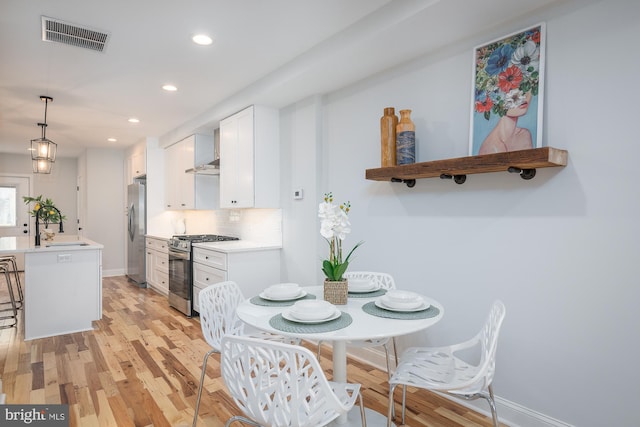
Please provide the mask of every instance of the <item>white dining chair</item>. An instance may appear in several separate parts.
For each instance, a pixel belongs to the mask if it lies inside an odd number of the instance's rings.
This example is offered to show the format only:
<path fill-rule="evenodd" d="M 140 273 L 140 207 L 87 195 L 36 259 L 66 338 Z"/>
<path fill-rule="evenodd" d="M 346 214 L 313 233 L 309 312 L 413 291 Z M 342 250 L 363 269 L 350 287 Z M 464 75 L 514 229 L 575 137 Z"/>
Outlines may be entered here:
<path fill-rule="evenodd" d="M 345 279 L 356 278 L 370 279 L 374 283 L 379 285 L 381 289 L 389 290 L 392 289 L 396 289 L 396 285 L 392 276 L 386 273 L 358 271 L 354 271 L 350 272 L 346 272 L 343 276 Z M 387 375 L 391 377 L 389 346 L 390 338 L 384 338 L 382 339 L 373 339 L 354 341 L 349 341 L 347 345 L 355 347 L 367 348 L 372 347 L 383 347 L 385 352 Z M 392 338 L 395 362 L 397 362 L 397 356 L 395 338 Z M 319 341 L 317 356 L 319 361 L 321 357 L 321 349 L 322 341 Z"/>
<path fill-rule="evenodd" d="M 199 292 L 200 318 L 201 327 L 204 338 L 211 348 L 204 356 L 192 427 L 196 426 L 206 373 L 206 368 L 209 357 L 214 353 L 220 353 L 224 335 L 245 335 L 244 324 L 237 316 L 236 311 L 237 307 L 245 298 L 239 286 L 233 281 L 225 281 L 208 286 Z M 298 344 L 299 340 L 259 331 L 252 332 L 248 335 L 257 339 L 284 341 L 293 344 Z"/>
<path fill-rule="evenodd" d="M 406 387 L 411 386 L 445 393 L 469 400 L 480 398 L 486 399 L 490 405 L 494 427 L 498 427 L 498 418 L 494 398 L 492 386 L 495 370 L 495 358 L 499 333 L 506 311 L 504 304 L 498 300 L 493 303 L 488 317 L 482 329 L 472 338 L 462 343 L 441 347 L 415 347 L 409 348 L 401 355 L 399 363 L 393 375 L 389 381 L 390 386 L 389 395 L 388 420 L 387 427 L 392 425 L 394 402 L 394 391 L 397 385 L 403 385 L 402 398 L 402 425 L 405 421 Z M 475 363 L 468 362 L 457 356 L 462 350 L 470 351 L 470 349 L 479 350 L 479 360 Z"/>
<path fill-rule="evenodd" d="M 222 340 L 221 375 L 231 396 L 244 414 L 231 417 L 224 426 L 229 427 L 233 422 L 238 421 L 256 426 L 271 427 L 293 426 L 300 427 L 315 427 L 324 426 L 349 411 L 359 402 L 362 426 L 366 427 L 366 418 L 359 384 L 331 382 L 327 380 L 320 364 L 312 352 L 303 347 L 280 342 L 268 341 L 247 337 L 227 335 Z"/>

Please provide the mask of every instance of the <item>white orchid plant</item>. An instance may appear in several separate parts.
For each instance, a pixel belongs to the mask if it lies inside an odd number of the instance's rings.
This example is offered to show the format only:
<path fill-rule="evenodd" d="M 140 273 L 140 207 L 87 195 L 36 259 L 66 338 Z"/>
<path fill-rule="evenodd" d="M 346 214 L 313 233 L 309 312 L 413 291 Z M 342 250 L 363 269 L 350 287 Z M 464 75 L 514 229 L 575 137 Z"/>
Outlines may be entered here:
<path fill-rule="evenodd" d="M 360 242 L 354 246 L 344 259 L 342 255 L 342 247 L 343 241 L 351 231 L 348 215 L 350 208 L 350 203 L 348 202 L 338 205 L 333 203 L 333 193 L 325 193 L 323 202 L 319 204 L 319 217 L 321 221 L 320 233 L 329 244 L 329 259 L 323 260 L 322 269 L 328 281 L 341 281 L 348 267 L 350 258 L 353 253 L 363 242 Z"/>

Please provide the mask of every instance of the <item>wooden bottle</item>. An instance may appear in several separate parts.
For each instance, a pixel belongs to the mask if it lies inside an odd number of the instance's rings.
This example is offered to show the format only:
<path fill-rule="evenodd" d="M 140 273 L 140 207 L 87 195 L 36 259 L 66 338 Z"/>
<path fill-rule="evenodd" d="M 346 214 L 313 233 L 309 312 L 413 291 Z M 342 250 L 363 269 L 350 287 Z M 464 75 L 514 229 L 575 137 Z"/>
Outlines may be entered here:
<path fill-rule="evenodd" d="M 388 107 L 384 109 L 384 115 L 380 118 L 381 140 L 381 166 L 385 167 L 396 166 L 396 127 L 398 123 L 398 118 L 393 107 Z"/>
<path fill-rule="evenodd" d="M 400 110 L 400 119 L 396 127 L 396 161 L 398 165 L 409 164 L 415 163 L 415 126 L 410 117 L 411 110 Z"/>

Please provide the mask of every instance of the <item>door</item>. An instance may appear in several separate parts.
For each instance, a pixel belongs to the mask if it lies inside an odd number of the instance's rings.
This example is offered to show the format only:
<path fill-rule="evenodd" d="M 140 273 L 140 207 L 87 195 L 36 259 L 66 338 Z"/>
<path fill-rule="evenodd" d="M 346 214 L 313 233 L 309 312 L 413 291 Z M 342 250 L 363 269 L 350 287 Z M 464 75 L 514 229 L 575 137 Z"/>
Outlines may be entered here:
<path fill-rule="evenodd" d="M 31 180 L 29 176 L 9 175 L 0 175 L 0 237 L 6 237 L 29 236 L 30 230 L 30 220 L 29 211 L 33 208 L 24 204 L 23 197 L 30 195 Z M 24 270 L 24 258 L 22 254 L 16 254 L 19 269 Z"/>
<path fill-rule="evenodd" d="M 29 196 L 30 179 L 28 177 L 10 176 L 0 176 L 0 237 L 17 236 L 21 236 L 29 233 L 29 225 L 30 221 L 29 212 L 32 208 L 24 204 L 23 199 L 24 196 Z"/>

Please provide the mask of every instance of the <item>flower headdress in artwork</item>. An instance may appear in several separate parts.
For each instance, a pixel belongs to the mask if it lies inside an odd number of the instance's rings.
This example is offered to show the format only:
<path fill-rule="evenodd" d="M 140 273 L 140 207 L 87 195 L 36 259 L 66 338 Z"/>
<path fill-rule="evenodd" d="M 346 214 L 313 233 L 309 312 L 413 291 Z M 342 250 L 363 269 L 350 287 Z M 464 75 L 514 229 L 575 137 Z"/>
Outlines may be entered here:
<path fill-rule="evenodd" d="M 474 107 L 476 112 L 481 113 L 488 121 L 492 112 L 500 117 L 504 116 L 508 110 L 516 108 L 525 102 L 527 93 L 531 92 L 532 96 L 538 96 L 540 56 L 541 27 L 537 26 L 496 42 L 487 45 L 476 50 L 475 97 Z"/>

